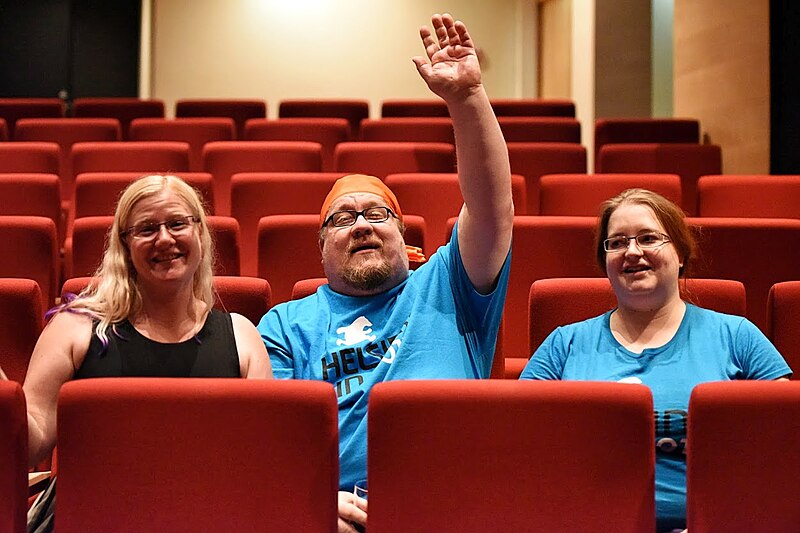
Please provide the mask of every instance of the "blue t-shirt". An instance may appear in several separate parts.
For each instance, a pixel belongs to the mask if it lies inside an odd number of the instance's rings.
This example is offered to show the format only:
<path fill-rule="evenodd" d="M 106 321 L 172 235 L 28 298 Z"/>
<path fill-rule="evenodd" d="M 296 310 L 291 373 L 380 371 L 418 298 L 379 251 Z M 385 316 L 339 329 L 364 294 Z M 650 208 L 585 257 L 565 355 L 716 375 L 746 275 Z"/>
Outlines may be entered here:
<path fill-rule="evenodd" d="M 488 295 L 479 295 L 469 280 L 460 257 L 455 228 L 450 243 L 443 247 L 399 285 L 384 293 L 367 297 L 355 297 L 338 294 L 325 284 L 309 297 L 277 305 L 264 316 L 258 326 L 270 357 L 275 377 L 281 379 L 306 379 L 327 381 L 335 387 L 339 411 L 340 465 L 340 488 L 351 492 L 356 482 L 366 479 L 366 422 L 368 393 L 372 386 L 383 381 L 406 379 L 448 379 L 485 378 L 489 376 L 508 282 L 510 254 L 506 259 L 494 290 Z"/>
<path fill-rule="evenodd" d="M 662 347 L 645 349 L 640 355 L 629 351 L 616 340 L 610 330 L 611 311 L 592 319 L 558 328 L 550 334 L 536 351 L 521 374 L 520 379 L 616 381 L 646 384 L 653 393 L 656 439 L 656 512 L 659 530 L 682 527 L 685 521 L 686 477 L 685 445 L 689 397 L 694 386 L 704 382 L 744 379 L 772 380 L 791 374 L 791 370 L 775 348 L 756 326 L 745 318 L 716 312 L 687 304 L 683 320 L 673 338 Z"/>

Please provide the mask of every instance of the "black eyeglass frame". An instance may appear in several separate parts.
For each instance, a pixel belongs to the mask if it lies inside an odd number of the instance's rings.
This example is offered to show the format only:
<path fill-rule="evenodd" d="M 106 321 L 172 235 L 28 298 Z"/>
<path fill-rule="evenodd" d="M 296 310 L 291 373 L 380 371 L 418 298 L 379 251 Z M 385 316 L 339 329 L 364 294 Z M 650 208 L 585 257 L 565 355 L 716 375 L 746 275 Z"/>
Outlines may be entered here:
<path fill-rule="evenodd" d="M 325 220 L 322 225 L 322 228 L 327 227 L 334 217 L 342 213 L 348 213 L 353 217 L 351 223 L 342 225 L 333 224 L 333 227 L 339 228 L 350 227 L 354 225 L 357 221 L 359 216 L 362 216 L 365 220 L 371 224 L 386 222 L 389 218 L 397 218 L 397 216 L 392 209 L 387 206 L 371 206 L 360 211 L 352 210 L 342 210 L 331 213 Z M 366 212 L 375 210 L 385 211 L 385 217 L 380 220 L 371 220 L 368 218 Z"/>

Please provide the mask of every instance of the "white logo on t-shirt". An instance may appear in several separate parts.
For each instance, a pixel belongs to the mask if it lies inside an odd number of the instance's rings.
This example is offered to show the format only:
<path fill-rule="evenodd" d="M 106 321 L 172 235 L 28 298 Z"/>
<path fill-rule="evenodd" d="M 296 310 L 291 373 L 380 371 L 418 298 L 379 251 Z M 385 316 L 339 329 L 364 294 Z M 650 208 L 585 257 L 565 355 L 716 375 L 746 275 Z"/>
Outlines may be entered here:
<path fill-rule="evenodd" d="M 364 342 L 365 341 L 374 342 L 377 336 L 369 334 L 372 333 L 372 324 L 365 316 L 359 316 L 351 325 L 338 328 L 336 333 L 343 335 L 344 339 L 337 339 L 337 346 L 345 345 L 350 346 Z"/>
<path fill-rule="evenodd" d="M 643 383 L 641 379 L 637 377 L 633 376 L 629 377 L 626 377 L 619 380 L 618 379 L 618 383 L 643 384 L 641 383 Z"/>

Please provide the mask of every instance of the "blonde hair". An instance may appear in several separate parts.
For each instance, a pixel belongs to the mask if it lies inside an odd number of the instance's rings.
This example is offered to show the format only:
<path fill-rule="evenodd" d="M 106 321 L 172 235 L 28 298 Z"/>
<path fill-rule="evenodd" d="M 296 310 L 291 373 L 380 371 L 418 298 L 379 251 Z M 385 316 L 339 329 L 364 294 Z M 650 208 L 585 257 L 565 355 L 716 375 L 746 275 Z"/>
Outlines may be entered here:
<path fill-rule="evenodd" d="M 94 332 L 105 346 L 108 341 L 107 329 L 141 311 L 142 297 L 136 280 L 137 274 L 132 263 L 127 243 L 122 234 L 131 225 L 130 214 L 138 202 L 158 195 L 167 190 L 177 195 L 188 207 L 192 216 L 196 217 L 202 253 L 201 259 L 193 278 L 193 295 L 210 309 L 214 304 L 213 281 L 214 247 L 212 238 L 208 228 L 206 213 L 198 192 L 180 178 L 170 175 L 149 175 L 137 179 L 124 190 L 118 201 L 112 227 L 109 231 L 102 263 L 94 275 L 94 280 L 74 299 L 59 306 L 53 312 L 69 311 L 87 314 L 99 320 Z"/>

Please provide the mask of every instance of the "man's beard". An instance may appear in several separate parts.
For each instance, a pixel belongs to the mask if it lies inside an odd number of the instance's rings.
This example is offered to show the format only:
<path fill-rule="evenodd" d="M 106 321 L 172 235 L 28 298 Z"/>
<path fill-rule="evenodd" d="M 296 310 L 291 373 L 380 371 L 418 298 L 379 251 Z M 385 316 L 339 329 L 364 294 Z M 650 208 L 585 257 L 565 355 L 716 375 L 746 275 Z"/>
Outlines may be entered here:
<path fill-rule="evenodd" d="M 380 287 L 389 280 L 393 273 L 392 269 L 388 262 L 382 257 L 378 263 L 370 262 L 356 266 L 348 265 L 342 270 L 341 275 L 344 282 L 356 289 L 364 291 L 370 291 Z"/>

